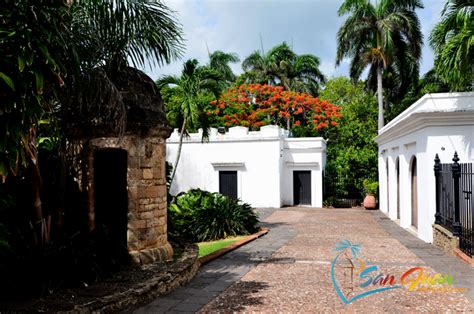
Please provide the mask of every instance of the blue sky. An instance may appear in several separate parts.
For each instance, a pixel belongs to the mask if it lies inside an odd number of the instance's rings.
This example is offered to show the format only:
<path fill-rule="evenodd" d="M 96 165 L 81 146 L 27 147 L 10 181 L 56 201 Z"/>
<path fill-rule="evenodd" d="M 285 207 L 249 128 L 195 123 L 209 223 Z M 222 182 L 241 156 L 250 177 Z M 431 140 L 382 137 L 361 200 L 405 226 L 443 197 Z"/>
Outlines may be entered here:
<path fill-rule="evenodd" d="M 335 68 L 336 34 L 345 17 L 338 17 L 337 11 L 343 0 L 164 0 L 165 4 L 175 11 L 178 21 L 182 24 L 186 41 L 186 50 L 182 59 L 160 68 L 144 69 L 154 80 L 165 74 L 179 74 L 184 60 L 195 58 L 204 64 L 208 61 L 207 46 L 211 52 L 217 50 L 237 53 L 242 60 L 252 52 L 261 49 L 261 37 L 264 51 L 268 51 L 272 47 L 284 41 L 293 46 L 294 51 L 300 54 L 309 53 L 317 55 L 321 60 L 321 69 L 327 77 L 335 76 L 348 75 L 348 62 L 343 62 L 339 67 Z M 417 11 L 422 27 L 425 42 L 421 64 L 421 73 L 428 71 L 433 65 L 433 52 L 427 44 L 429 34 L 435 24 L 440 20 L 440 16 L 445 0 L 423 0 L 425 8 Z M 233 65 L 234 72 L 242 73 L 240 63 Z"/>

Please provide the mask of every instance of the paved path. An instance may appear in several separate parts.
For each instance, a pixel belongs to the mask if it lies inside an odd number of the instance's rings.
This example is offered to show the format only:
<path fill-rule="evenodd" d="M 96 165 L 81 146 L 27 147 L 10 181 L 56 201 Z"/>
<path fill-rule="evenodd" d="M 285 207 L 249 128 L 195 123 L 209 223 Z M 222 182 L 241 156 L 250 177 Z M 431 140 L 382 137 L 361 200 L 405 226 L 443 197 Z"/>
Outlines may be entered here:
<path fill-rule="evenodd" d="M 435 312 L 458 311 L 474 311 L 474 269 L 460 261 L 419 240 L 408 232 L 402 229 L 379 212 L 360 209 L 332 209 L 287 208 L 278 210 L 260 209 L 262 220 L 271 229 L 267 235 L 204 266 L 194 280 L 187 285 L 166 296 L 160 298 L 135 312 L 161 313 L 166 312 L 232 312 L 236 311 L 255 312 L 399 312 L 422 311 Z M 407 270 L 416 266 L 422 266 L 427 274 L 441 273 L 453 275 L 455 287 L 467 288 L 467 292 L 443 292 L 409 291 L 403 288 L 380 292 L 345 305 L 337 295 L 331 281 L 331 262 L 334 258 L 335 243 L 345 239 L 361 244 L 361 257 L 369 263 L 378 265 L 381 272 L 399 277 Z M 341 283 L 344 293 L 348 292 L 347 264 L 343 262 L 336 265 L 336 280 Z M 356 287 L 350 296 L 366 291 Z"/>

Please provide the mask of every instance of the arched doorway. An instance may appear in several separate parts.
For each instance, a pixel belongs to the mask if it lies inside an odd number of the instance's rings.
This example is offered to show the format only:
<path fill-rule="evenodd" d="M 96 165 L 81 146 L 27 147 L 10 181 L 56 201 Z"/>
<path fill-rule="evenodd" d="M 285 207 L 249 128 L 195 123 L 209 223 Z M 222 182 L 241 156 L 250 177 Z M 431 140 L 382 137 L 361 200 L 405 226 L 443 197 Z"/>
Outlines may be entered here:
<path fill-rule="evenodd" d="M 396 162 L 396 171 L 397 189 L 397 219 L 400 219 L 400 180 L 399 157 L 397 157 Z"/>
<path fill-rule="evenodd" d="M 411 163 L 411 204 L 412 222 L 412 226 L 416 228 L 418 228 L 418 215 L 417 184 L 417 160 L 415 156 L 413 156 Z"/>
<path fill-rule="evenodd" d="M 386 197 L 387 199 L 387 213 L 389 213 L 389 203 L 390 205 L 389 199 L 390 201 L 389 194 L 390 189 L 389 186 L 390 182 L 389 181 L 389 160 L 387 157 L 386 162 L 386 171 L 387 183 L 386 181 L 387 193 Z"/>

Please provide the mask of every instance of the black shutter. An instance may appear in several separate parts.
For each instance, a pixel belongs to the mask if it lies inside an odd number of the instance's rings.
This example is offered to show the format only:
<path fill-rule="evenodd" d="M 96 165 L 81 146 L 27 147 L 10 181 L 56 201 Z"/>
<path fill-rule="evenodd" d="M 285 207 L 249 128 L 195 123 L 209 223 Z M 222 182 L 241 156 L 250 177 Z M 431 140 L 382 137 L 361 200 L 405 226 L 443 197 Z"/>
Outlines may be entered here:
<path fill-rule="evenodd" d="M 293 178 L 294 200 L 294 205 L 311 205 L 311 171 L 293 171 Z"/>
<path fill-rule="evenodd" d="M 236 200 L 238 197 L 238 195 L 237 190 L 238 192 L 237 183 L 237 171 L 219 171 L 219 193 L 220 193 Z"/>

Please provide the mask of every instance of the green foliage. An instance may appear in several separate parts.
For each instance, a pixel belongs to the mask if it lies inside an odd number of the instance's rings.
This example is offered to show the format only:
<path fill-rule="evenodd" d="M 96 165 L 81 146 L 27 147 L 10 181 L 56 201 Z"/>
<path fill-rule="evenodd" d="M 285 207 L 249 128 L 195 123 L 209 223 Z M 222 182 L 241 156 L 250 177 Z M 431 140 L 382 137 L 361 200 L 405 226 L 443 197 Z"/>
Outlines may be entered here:
<path fill-rule="evenodd" d="M 164 86 L 160 91 L 163 99 L 164 107 L 168 122 L 171 127 L 180 129 L 183 124 L 183 113 L 182 109 L 183 103 L 183 96 L 179 88 L 172 86 Z M 208 106 L 210 102 L 216 99 L 215 95 L 209 92 L 203 91 L 196 95 L 197 108 L 204 108 Z M 187 132 L 191 133 L 196 132 L 200 128 L 205 128 L 207 124 L 207 117 L 201 112 L 200 112 L 197 120 L 190 124 L 187 124 Z"/>
<path fill-rule="evenodd" d="M 239 202 L 217 193 L 213 193 L 197 189 L 193 189 L 183 194 L 177 196 L 175 200 L 168 208 L 168 228 L 171 235 L 185 238 L 192 241 L 196 242 L 221 239 L 231 236 L 251 234 L 257 231 L 258 218 L 249 204 Z"/>
<path fill-rule="evenodd" d="M 286 42 L 274 47 L 264 55 L 261 51 L 256 51 L 247 57 L 242 63 L 242 67 L 245 72 L 238 81 L 238 85 L 245 83 L 252 83 L 276 85 L 282 85 L 287 91 L 301 92 L 309 94 L 316 97 L 321 86 L 327 80 L 319 69 L 320 64 L 320 60 L 317 56 L 309 54 L 298 55 L 290 48 Z"/>
<path fill-rule="evenodd" d="M 450 90 L 449 86 L 444 82 L 441 79 L 434 69 L 432 69 L 425 74 L 418 82 L 412 83 L 409 88 L 407 93 L 404 95 L 402 99 L 398 100 L 396 104 L 392 104 L 386 108 L 385 114 L 386 122 L 389 122 L 405 110 L 423 96 L 428 93 L 436 93 L 449 92 Z"/>
<path fill-rule="evenodd" d="M 434 28 L 430 36 L 430 43 L 435 51 L 435 65 L 436 71 L 443 80 L 447 83 L 453 91 L 462 91 L 469 90 L 469 83 L 473 84 L 470 89 L 474 89 L 474 4 L 473 0 L 447 0 L 443 10 L 441 20 Z"/>
<path fill-rule="evenodd" d="M 17 1 L 7 0 L 2 2 L 0 14 L 0 89 L 0 177 L 9 174 L 16 174 L 21 166 L 26 166 L 30 159 L 34 157 L 35 142 L 33 129 L 42 115 L 50 112 L 54 101 L 62 85 L 68 62 L 68 56 L 74 52 L 71 48 L 68 26 L 71 19 L 67 6 L 61 1 L 37 1 L 34 6 L 27 1 Z"/>
<path fill-rule="evenodd" d="M 379 185 L 377 181 L 374 181 L 370 179 L 364 179 L 363 181 L 363 185 L 365 193 L 368 195 L 370 195 L 377 196 L 378 192 L 378 187 Z"/>
<path fill-rule="evenodd" d="M 333 128 L 327 135 L 328 144 L 327 147 L 327 156 L 326 173 L 334 175 L 340 180 L 340 189 L 346 189 L 353 184 L 360 190 L 362 190 L 362 182 L 365 177 L 373 180 L 377 180 L 377 163 L 378 147 L 374 140 L 377 134 L 377 105 L 375 97 L 365 91 L 363 83 L 359 82 L 354 86 L 348 78 L 340 77 L 328 81 L 325 88 L 320 94 L 320 99 L 339 105 L 341 109 L 342 118 L 339 120 L 337 128 Z"/>
<path fill-rule="evenodd" d="M 368 82 L 372 87 L 377 86 L 379 99 L 379 128 L 383 127 L 383 95 L 401 97 L 411 83 L 417 81 L 423 40 L 419 19 L 414 10 L 423 6 L 420 0 L 409 0 L 399 1 L 389 0 L 371 1 L 363 1 L 345 0 L 338 11 L 340 16 L 349 15 L 337 33 L 337 47 L 336 64 L 338 65 L 346 58 L 350 58 L 350 77 L 355 82 L 359 79 L 366 67 L 370 66 Z M 383 92 L 382 85 L 386 85 L 387 92 Z M 377 81 L 384 84 L 376 84 Z"/>

